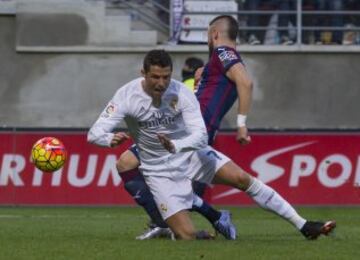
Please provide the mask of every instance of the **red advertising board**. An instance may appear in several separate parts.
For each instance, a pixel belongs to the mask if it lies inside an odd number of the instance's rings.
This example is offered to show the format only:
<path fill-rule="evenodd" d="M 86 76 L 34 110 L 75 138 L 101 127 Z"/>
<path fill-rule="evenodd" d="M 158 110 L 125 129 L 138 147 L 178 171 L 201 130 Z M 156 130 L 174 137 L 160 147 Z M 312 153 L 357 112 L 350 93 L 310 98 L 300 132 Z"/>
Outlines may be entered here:
<path fill-rule="evenodd" d="M 86 131 L 62 132 L 38 132 L 30 131 L 10 132 L 2 131 L 0 135 L 0 204 L 5 205 L 119 205 L 133 204 L 133 200 L 124 190 L 121 179 L 117 174 L 115 164 L 118 155 L 131 144 L 128 142 L 115 149 L 97 147 L 86 142 Z M 283 133 L 271 132 L 265 133 L 252 133 L 252 143 L 244 147 L 236 143 L 234 134 L 219 133 L 215 146 L 218 150 L 226 154 L 247 171 L 260 179 L 275 189 L 291 203 L 299 205 L 360 205 L 360 133 L 333 132 L 315 133 L 293 132 Z M 45 136 L 55 136 L 64 142 L 69 154 L 68 161 L 62 169 L 54 173 L 44 173 L 36 169 L 30 161 L 30 151 L 33 143 Z M 208 189 L 207 197 L 213 204 L 226 205 L 247 205 L 253 203 L 244 193 L 229 187 L 216 185 Z"/>

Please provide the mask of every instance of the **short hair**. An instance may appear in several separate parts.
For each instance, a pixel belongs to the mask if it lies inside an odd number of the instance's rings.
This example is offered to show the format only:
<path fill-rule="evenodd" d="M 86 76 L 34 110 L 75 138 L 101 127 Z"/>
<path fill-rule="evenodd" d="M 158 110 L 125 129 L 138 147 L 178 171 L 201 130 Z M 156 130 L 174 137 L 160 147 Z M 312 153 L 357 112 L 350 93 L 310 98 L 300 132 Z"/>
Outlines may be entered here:
<path fill-rule="evenodd" d="M 214 24 L 216 21 L 224 19 L 225 20 L 226 20 L 228 26 L 227 27 L 227 36 L 228 36 L 230 40 L 236 41 L 238 35 L 238 31 L 239 27 L 237 20 L 232 16 L 228 15 L 222 15 L 214 18 L 209 24 L 210 26 Z"/>
<path fill-rule="evenodd" d="M 192 72 L 194 72 L 199 68 L 204 66 L 204 63 L 202 59 L 195 57 L 190 57 L 185 60 L 185 65 L 187 65 Z"/>
<path fill-rule="evenodd" d="M 148 72 L 150 70 L 150 66 L 158 66 L 162 68 L 169 67 L 170 67 L 172 71 L 172 67 L 173 69 L 172 60 L 169 54 L 165 50 L 161 49 L 156 49 L 148 52 L 145 57 L 143 63 L 143 68 L 145 72 Z"/>

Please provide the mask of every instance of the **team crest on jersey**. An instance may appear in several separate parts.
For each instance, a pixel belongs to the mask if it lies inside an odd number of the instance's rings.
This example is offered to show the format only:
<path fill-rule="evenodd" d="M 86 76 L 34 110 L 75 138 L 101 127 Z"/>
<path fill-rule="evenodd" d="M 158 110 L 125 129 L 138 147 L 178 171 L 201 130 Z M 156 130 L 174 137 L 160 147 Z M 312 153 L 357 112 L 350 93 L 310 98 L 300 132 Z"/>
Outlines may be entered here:
<path fill-rule="evenodd" d="M 177 111 L 178 99 L 178 97 L 173 97 L 170 102 L 171 103 L 169 103 L 171 108 L 172 108 L 176 111 Z"/>
<path fill-rule="evenodd" d="M 237 60 L 238 58 L 235 52 L 231 50 L 218 49 L 221 50 L 221 51 L 218 56 L 224 67 L 226 66 L 234 60 Z"/>

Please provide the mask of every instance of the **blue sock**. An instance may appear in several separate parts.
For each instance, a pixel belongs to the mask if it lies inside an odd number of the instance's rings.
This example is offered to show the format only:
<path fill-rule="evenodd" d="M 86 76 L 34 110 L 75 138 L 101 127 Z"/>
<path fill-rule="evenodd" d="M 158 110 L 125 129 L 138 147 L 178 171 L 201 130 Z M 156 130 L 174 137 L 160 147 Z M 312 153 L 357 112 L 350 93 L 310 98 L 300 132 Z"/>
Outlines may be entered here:
<path fill-rule="evenodd" d="M 197 181 L 193 181 L 192 184 L 193 190 L 197 196 L 198 195 L 199 197 L 203 197 L 205 190 L 207 186 L 207 184 L 206 183 L 202 183 Z"/>
<path fill-rule="evenodd" d="M 153 223 L 154 223 L 159 227 L 164 228 L 168 227 L 164 220 L 163 220 L 161 215 L 154 200 L 153 196 L 145 182 L 143 176 L 139 173 L 137 169 L 131 171 L 131 173 L 127 174 L 132 176 L 132 178 L 123 178 L 124 186 L 126 190 L 134 199 L 138 205 L 142 206 L 147 213 L 150 217 Z M 120 174 L 123 175 L 128 172 Z"/>
<path fill-rule="evenodd" d="M 195 195 L 194 196 L 194 200 L 192 210 L 193 210 L 199 213 L 207 219 L 208 219 L 209 222 L 213 224 L 214 223 L 218 220 L 220 219 L 221 213 L 215 209 L 210 205 L 201 199 L 199 196 Z"/>

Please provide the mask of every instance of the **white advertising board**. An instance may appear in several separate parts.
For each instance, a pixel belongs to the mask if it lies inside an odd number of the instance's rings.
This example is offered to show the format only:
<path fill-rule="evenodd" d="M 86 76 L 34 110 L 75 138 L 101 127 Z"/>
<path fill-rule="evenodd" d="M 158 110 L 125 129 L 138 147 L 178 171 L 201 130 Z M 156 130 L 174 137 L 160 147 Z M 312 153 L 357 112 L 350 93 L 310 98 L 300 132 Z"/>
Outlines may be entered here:
<path fill-rule="evenodd" d="M 222 12 L 237 12 L 238 7 L 236 1 L 184 1 L 184 12 L 216 12 L 213 14 L 184 14 L 182 18 L 180 40 L 182 42 L 196 42 L 200 43 L 207 42 L 207 27 L 210 21 L 215 17 L 222 14 Z M 199 28 L 204 28 L 203 30 L 199 30 Z M 236 15 L 232 15 L 236 18 Z"/>
<path fill-rule="evenodd" d="M 0 14 L 15 14 L 16 10 L 16 0 L 0 0 Z"/>

